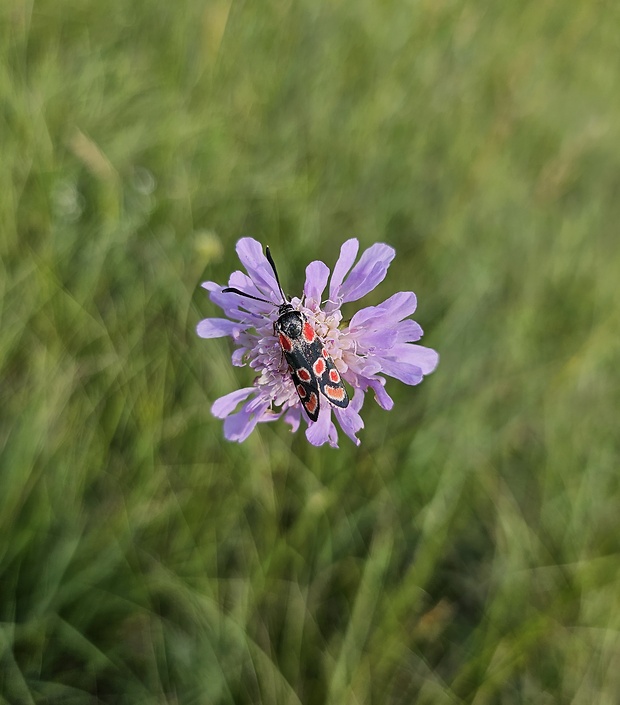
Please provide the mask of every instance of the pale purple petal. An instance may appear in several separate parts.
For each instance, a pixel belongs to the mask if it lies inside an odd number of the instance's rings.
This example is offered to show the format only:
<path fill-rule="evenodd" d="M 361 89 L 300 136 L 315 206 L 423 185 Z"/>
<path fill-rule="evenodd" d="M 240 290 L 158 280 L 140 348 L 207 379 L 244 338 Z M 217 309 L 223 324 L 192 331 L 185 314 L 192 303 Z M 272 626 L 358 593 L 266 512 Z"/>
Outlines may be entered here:
<path fill-rule="evenodd" d="M 236 320 L 247 325 L 255 326 L 260 324 L 273 309 L 272 305 L 253 301 L 232 292 L 224 292 L 222 286 L 217 289 L 210 292 L 210 297 L 211 301 L 221 308 L 229 318 Z"/>
<path fill-rule="evenodd" d="M 237 322 L 226 319 L 218 318 L 208 318 L 202 320 L 197 326 L 196 330 L 199 337 L 208 339 L 221 337 L 229 335 L 232 336 L 238 335 L 245 327 Z"/>
<path fill-rule="evenodd" d="M 345 433 L 356 445 L 360 446 L 360 441 L 355 434 L 365 427 L 359 412 L 363 403 L 364 393 L 361 389 L 357 389 L 347 408 L 343 409 L 336 407 L 333 408 L 334 413 L 342 429 Z"/>
<path fill-rule="evenodd" d="M 329 445 L 334 448 L 338 448 L 338 434 L 337 429 L 335 425 L 331 420 L 331 415 L 330 418 L 330 422 L 329 441 Z"/>
<path fill-rule="evenodd" d="M 385 278 L 388 268 L 395 255 L 395 250 L 391 247 L 382 243 L 377 243 L 364 252 L 340 289 L 339 296 L 343 303 L 358 300 L 371 291 Z"/>
<path fill-rule="evenodd" d="M 294 407 L 288 409 L 284 416 L 284 421 L 291 426 L 291 432 L 296 432 L 300 424 L 301 416 L 301 407 L 299 404 Z"/>
<path fill-rule="evenodd" d="M 417 341 L 422 337 L 423 331 L 418 323 L 410 319 L 398 323 L 396 343 L 408 343 Z"/>
<path fill-rule="evenodd" d="M 335 302 L 339 295 L 340 288 L 345 276 L 350 270 L 357 256 L 359 248 L 359 243 L 357 239 L 351 238 L 344 243 L 341 247 L 340 254 L 335 266 L 330 283 L 329 296 L 330 302 Z"/>
<path fill-rule="evenodd" d="M 408 385 L 417 385 L 423 380 L 423 373 L 420 367 L 409 363 L 391 359 L 382 358 L 381 372 L 388 375 L 396 378 Z"/>
<path fill-rule="evenodd" d="M 389 329 L 378 330 L 368 332 L 364 331 L 359 332 L 356 338 L 363 346 L 366 352 L 372 352 L 376 349 L 388 349 L 398 342 L 398 331 L 392 328 L 387 328 Z"/>
<path fill-rule="evenodd" d="M 244 332 L 240 334 L 234 338 L 234 342 L 239 345 L 247 349 L 251 349 L 255 348 L 261 338 L 256 334 Z"/>
<path fill-rule="evenodd" d="M 223 425 L 224 436 L 228 441 L 243 442 L 251 433 L 258 422 L 258 416 L 255 414 L 249 414 L 243 410 L 226 418 Z"/>
<path fill-rule="evenodd" d="M 364 308 L 355 313 L 351 319 L 349 329 L 353 332 L 359 329 L 367 330 L 373 328 L 391 326 L 412 314 L 416 310 L 417 301 L 414 292 L 399 292 L 378 305 Z"/>
<path fill-rule="evenodd" d="M 240 367 L 245 366 L 246 362 L 245 361 L 245 357 L 248 351 L 247 349 L 242 347 L 243 348 L 238 348 L 232 353 L 231 360 L 233 366 Z"/>
<path fill-rule="evenodd" d="M 407 384 L 412 385 L 418 384 L 422 379 L 423 375 L 431 373 L 437 365 L 439 357 L 436 351 L 419 345 L 411 344 L 396 344 L 387 355 L 380 357 L 382 370 L 386 374 L 397 378 Z"/>
<path fill-rule="evenodd" d="M 387 317 L 400 321 L 414 313 L 417 307 L 417 299 L 414 292 L 404 291 L 393 295 L 378 305 Z"/>
<path fill-rule="evenodd" d="M 260 423 L 266 423 L 276 421 L 281 418 L 282 414 L 282 410 L 275 410 L 268 407 L 261 412 L 257 420 Z"/>
<path fill-rule="evenodd" d="M 240 270 L 235 270 L 229 275 L 228 286 L 237 288 L 244 292 L 254 296 L 261 297 L 261 291 L 256 286 L 250 276 Z"/>
<path fill-rule="evenodd" d="M 350 403 L 350 407 L 355 411 L 359 413 L 363 407 L 364 401 L 364 394 L 360 390 L 356 388 L 353 396 Z"/>
<path fill-rule="evenodd" d="M 307 299 L 311 299 L 315 302 L 320 305 L 322 299 L 322 295 L 326 287 L 330 272 L 329 268 L 321 261 L 316 260 L 310 263 L 306 269 L 306 280 L 304 288 L 304 293 Z"/>
<path fill-rule="evenodd" d="M 237 244 L 236 249 L 238 256 L 254 283 L 267 298 L 279 298 L 279 293 L 277 283 L 270 264 L 265 255 L 261 244 L 252 238 L 246 237 L 240 239 Z"/>
<path fill-rule="evenodd" d="M 239 442 L 243 442 L 252 432 L 259 421 L 273 420 L 271 416 L 277 419 L 278 415 L 270 415 L 268 412 L 271 401 L 260 396 L 258 396 L 253 399 L 250 399 L 238 413 L 228 416 L 224 422 L 224 435 L 227 440 Z"/>
<path fill-rule="evenodd" d="M 249 413 L 255 413 L 262 414 L 265 409 L 269 407 L 270 401 L 265 399 L 266 398 L 259 393 L 256 397 L 249 399 L 243 409 Z"/>
<path fill-rule="evenodd" d="M 259 327 L 269 320 L 269 314 L 274 308 L 270 306 L 269 313 L 264 310 L 260 311 L 259 307 L 266 305 L 253 302 L 232 292 L 226 292 L 221 294 L 215 293 L 211 294 L 211 300 L 222 308 L 227 316 L 238 321 L 248 327 Z"/>
<path fill-rule="evenodd" d="M 371 327 L 371 323 L 380 320 L 381 312 L 378 306 L 369 306 L 361 309 L 354 314 L 351 319 L 349 325 L 349 331 L 354 333 L 359 330 L 365 331 Z"/>
<path fill-rule="evenodd" d="M 358 375 L 365 377 L 370 377 L 382 371 L 382 364 L 380 360 L 374 356 L 368 356 L 364 357 L 347 354 L 344 359 L 347 364 L 349 369 Z"/>
<path fill-rule="evenodd" d="M 252 296 L 265 299 L 265 301 L 258 301 L 244 297 L 233 292 L 222 292 L 223 296 L 227 298 L 222 300 L 230 307 L 242 308 L 250 312 L 254 315 L 265 317 L 271 314 L 276 306 L 279 296 L 275 298 L 258 289 L 254 284 L 251 278 L 242 272 L 237 270 L 231 274 L 228 281 L 228 285 Z M 213 294 L 211 298 L 213 301 Z"/>
<path fill-rule="evenodd" d="M 393 400 L 385 390 L 385 379 L 378 377 L 373 379 L 368 380 L 368 386 L 373 389 L 375 395 L 375 399 L 379 406 L 385 410 L 391 410 L 394 404 Z"/>
<path fill-rule="evenodd" d="M 252 279 L 247 275 L 239 270 L 237 270 L 230 275 L 227 286 L 236 288 L 243 292 L 259 298 L 264 298 L 266 302 L 254 301 L 255 300 L 245 298 L 244 301 L 249 305 L 254 305 L 259 312 L 272 311 L 274 306 L 279 306 L 278 302 L 280 298 L 279 293 L 275 298 L 262 292 L 254 283 Z"/>
<path fill-rule="evenodd" d="M 420 345 L 412 344 L 396 344 L 389 352 L 389 357 L 405 363 L 417 366 L 421 370 L 424 375 L 430 374 L 437 366 L 439 359 L 438 353 L 434 350 Z"/>
<path fill-rule="evenodd" d="M 337 447 L 337 432 L 331 418 L 331 405 L 323 398 L 318 418 L 316 422 L 310 422 L 306 434 L 308 441 L 313 445 L 320 446 L 328 442 L 333 447 Z"/>
<path fill-rule="evenodd" d="M 216 400 L 211 407 L 212 414 L 218 418 L 224 418 L 234 411 L 238 404 L 246 399 L 252 393 L 257 391 L 255 387 L 246 387 L 232 392 Z"/>

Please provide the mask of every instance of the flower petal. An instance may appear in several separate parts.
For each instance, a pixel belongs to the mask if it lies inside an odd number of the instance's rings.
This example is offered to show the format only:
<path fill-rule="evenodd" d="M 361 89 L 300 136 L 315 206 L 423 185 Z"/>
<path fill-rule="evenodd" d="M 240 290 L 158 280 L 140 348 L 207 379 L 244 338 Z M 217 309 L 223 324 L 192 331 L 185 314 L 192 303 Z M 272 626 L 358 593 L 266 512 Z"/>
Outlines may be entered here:
<path fill-rule="evenodd" d="M 333 447 L 338 447 L 337 442 L 337 432 L 331 418 L 331 406 L 325 399 L 319 411 L 319 415 L 316 422 L 310 422 L 306 434 L 307 440 L 313 445 L 320 446 L 328 442 Z"/>
<path fill-rule="evenodd" d="M 255 399 L 250 399 L 242 409 L 238 413 L 228 416 L 224 422 L 224 435 L 227 440 L 239 442 L 246 440 L 259 421 L 275 420 L 279 415 L 270 415 L 268 412 L 270 404 L 270 400 L 258 395 Z"/>
<path fill-rule="evenodd" d="M 299 404 L 296 406 L 288 409 L 284 416 L 284 421 L 291 426 L 291 432 L 296 432 L 300 424 L 301 416 L 301 408 Z"/>
<path fill-rule="evenodd" d="M 360 446 L 360 441 L 355 434 L 363 428 L 364 424 L 359 412 L 363 403 L 364 397 L 364 391 L 357 389 L 352 400 L 347 408 L 343 409 L 336 407 L 333 409 L 336 417 L 342 429 L 345 433 L 356 445 Z"/>
<path fill-rule="evenodd" d="M 407 319 L 398 324 L 397 333 L 397 343 L 408 343 L 417 341 L 422 337 L 423 331 L 419 324 L 411 319 Z"/>
<path fill-rule="evenodd" d="M 377 286 L 385 277 L 389 266 L 395 255 L 395 249 L 383 243 L 377 243 L 364 252 L 340 289 L 339 296 L 343 303 L 358 300 Z"/>
<path fill-rule="evenodd" d="M 382 358 L 381 372 L 397 379 L 409 385 L 417 385 L 423 380 L 423 373 L 420 367 L 404 362 L 396 360 Z"/>
<path fill-rule="evenodd" d="M 346 359 L 348 366 L 348 370 L 362 377 L 371 377 L 382 370 L 382 358 L 377 355 L 361 356 L 347 354 Z"/>
<path fill-rule="evenodd" d="M 357 256 L 359 248 L 359 240 L 352 238 L 343 243 L 341 247 L 340 254 L 335 266 L 330 283 L 329 296 L 330 302 L 335 302 L 339 294 L 340 288 L 345 276 L 350 270 Z"/>
<path fill-rule="evenodd" d="M 411 344 L 398 344 L 389 350 L 389 355 L 383 356 L 378 356 L 381 362 L 382 372 L 398 379 L 409 385 L 416 385 L 422 380 L 423 375 L 431 373 L 437 365 L 439 357 L 436 351 L 419 345 Z"/>
<path fill-rule="evenodd" d="M 315 260 L 306 267 L 306 280 L 304 288 L 304 293 L 307 299 L 312 299 L 319 306 L 322 299 L 322 295 L 326 287 L 330 272 L 329 268 L 321 261 Z"/>
<path fill-rule="evenodd" d="M 232 392 L 216 400 L 211 407 L 211 411 L 214 416 L 218 418 L 224 418 L 231 414 L 240 402 L 245 400 L 253 392 L 257 391 L 255 387 L 247 387 Z"/>
<path fill-rule="evenodd" d="M 439 356 L 435 350 L 427 347 L 415 344 L 406 343 L 395 345 L 390 351 L 390 357 L 409 364 L 415 365 L 421 369 L 424 375 L 432 373 L 438 364 Z"/>
<path fill-rule="evenodd" d="M 257 287 L 251 277 L 239 270 L 235 270 L 230 276 L 228 282 L 228 286 L 236 288 L 249 295 L 261 298 L 265 298 L 265 294 Z M 246 299 L 246 301 L 259 304 L 263 307 L 268 306 L 270 309 L 278 305 L 275 301 L 255 302 L 251 299 Z"/>
<path fill-rule="evenodd" d="M 232 292 L 224 292 L 222 287 L 218 287 L 217 290 L 212 290 L 209 295 L 212 302 L 218 306 L 223 310 L 227 317 L 250 326 L 260 325 L 261 321 L 267 318 L 269 314 L 273 309 L 273 305 L 253 301 Z"/>
<path fill-rule="evenodd" d="M 399 321 L 413 314 L 417 307 L 417 298 L 414 292 L 408 291 L 398 292 L 382 302 L 379 306 L 386 316 Z"/>
<path fill-rule="evenodd" d="M 375 396 L 375 400 L 379 405 L 379 406 L 385 410 L 391 410 L 394 404 L 393 400 L 385 390 L 385 379 L 381 377 L 376 377 L 376 378 L 368 380 L 368 385 L 374 392 Z"/>
<path fill-rule="evenodd" d="M 238 348 L 232 352 L 231 361 L 233 366 L 240 367 L 245 366 L 246 362 L 245 356 L 248 354 L 248 348 Z"/>
<path fill-rule="evenodd" d="M 236 249 L 238 256 L 254 283 L 267 298 L 274 298 L 277 300 L 280 296 L 278 286 L 270 264 L 265 255 L 261 244 L 257 241 L 250 237 L 240 238 L 237 244 Z"/>
<path fill-rule="evenodd" d="M 373 306 L 364 308 L 355 313 L 351 319 L 349 327 L 352 333 L 359 329 L 380 328 L 394 325 L 413 313 L 416 309 L 417 301 L 415 294 L 412 292 L 398 292 L 377 306 Z"/>
<path fill-rule="evenodd" d="M 197 326 L 196 331 L 199 337 L 208 339 L 221 337 L 229 335 L 234 336 L 244 330 L 245 326 L 241 325 L 237 322 L 221 318 L 207 318 L 199 322 Z"/>
<path fill-rule="evenodd" d="M 279 294 L 273 301 L 271 296 L 266 294 L 255 285 L 252 279 L 241 271 L 237 270 L 230 275 L 228 282 L 228 287 L 232 287 L 252 296 L 265 299 L 265 301 L 257 301 L 240 295 L 233 292 L 223 292 L 226 299 L 230 306 L 241 307 L 253 313 L 257 313 L 263 316 L 269 315 L 278 304 L 276 302 L 279 298 Z"/>
<path fill-rule="evenodd" d="M 258 421 L 258 416 L 255 414 L 249 414 L 243 410 L 226 418 L 223 425 L 224 436 L 228 441 L 244 442 L 254 429 Z"/>
<path fill-rule="evenodd" d="M 393 329 L 388 329 L 369 331 L 370 332 L 363 331 L 356 336 L 359 344 L 367 351 L 373 353 L 375 349 L 388 350 L 398 342 L 398 331 Z"/>

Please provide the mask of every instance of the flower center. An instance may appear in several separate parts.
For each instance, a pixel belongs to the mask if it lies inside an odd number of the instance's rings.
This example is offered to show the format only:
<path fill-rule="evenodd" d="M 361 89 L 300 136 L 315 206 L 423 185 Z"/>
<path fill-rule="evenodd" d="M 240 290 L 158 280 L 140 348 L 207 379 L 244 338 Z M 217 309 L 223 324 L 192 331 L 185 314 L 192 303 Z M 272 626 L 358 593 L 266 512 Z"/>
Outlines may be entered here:
<path fill-rule="evenodd" d="M 254 383 L 262 388 L 269 394 L 275 406 L 292 406 L 298 403 L 297 392 L 289 370 L 289 367 L 277 337 L 273 333 L 272 323 L 257 328 L 258 338 L 252 348 L 248 349 L 249 366 L 259 374 Z M 327 313 L 312 301 L 308 301 L 306 305 L 302 305 L 300 299 L 292 299 L 293 307 L 304 315 L 323 343 L 340 373 L 346 372 L 349 366 L 344 356 L 354 352 L 354 341 L 339 327 L 342 321 L 342 313 L 338 310 Z"/>
<path fill-rule="evenodd" d="M 324 311 L 312 301 L 308 301 L 309 306 L 302 306 L 300 310 L 304 313 L 322 341 L 340 373 L 346 372 L 349 365 L 345 356 L 354 352 L 354 342 L 349 336 L 346 329 L 341 329 L 342 314 L 339 308 L 329 312 Z"/>

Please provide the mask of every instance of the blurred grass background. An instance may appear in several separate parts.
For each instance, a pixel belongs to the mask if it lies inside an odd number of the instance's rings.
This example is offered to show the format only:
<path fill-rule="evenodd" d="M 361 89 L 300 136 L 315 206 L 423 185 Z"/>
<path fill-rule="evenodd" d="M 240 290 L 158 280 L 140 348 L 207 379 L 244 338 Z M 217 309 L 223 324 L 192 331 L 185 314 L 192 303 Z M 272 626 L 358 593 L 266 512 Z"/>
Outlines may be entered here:
<path fill-rule="evenodd" d="M 439 1 L 275 2 L 5 0 L 0 11 L 0 377 L 0 702 L 13 704 L 392 703 L 618 703 L 620 699 L 620 489 L 618 477 L 620 206 L 620 11 L 616 3 Z M 397 406 L 388 414 L 367 400 L 359 450 L 341 434 L 341 450 L 315 449 L 281 423 L 259 429 L 244 445 L 228 444 L 208 409 L 216 397 L 252 380 L 248 370 L 231 369 L 227 341 L 201 341 L 193 333 L 199 318 L 218 314 L 198 285 L 206 277 L 223 282 L 237 263 L 233 244 L 245 234 L 271 245 L 289 292 L 301 291 L 306 263 L 321 258 L 332 267 L 345 238 L 392 243 L 398 254 L 385 283 L 363 303 L 374 303 L 401 289 L 415 289 L 426 343 L 441 352 L 440 367 L 419 389 L 389 382 Z"/>

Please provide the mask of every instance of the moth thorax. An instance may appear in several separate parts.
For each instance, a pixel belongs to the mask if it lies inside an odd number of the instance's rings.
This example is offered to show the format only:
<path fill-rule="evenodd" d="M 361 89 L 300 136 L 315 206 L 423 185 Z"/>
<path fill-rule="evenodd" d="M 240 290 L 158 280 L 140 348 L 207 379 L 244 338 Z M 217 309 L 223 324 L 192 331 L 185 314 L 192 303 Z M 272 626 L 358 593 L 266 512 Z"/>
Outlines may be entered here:
<path fill-rule="evenodd" d="M 299 312 L 294 310 L 290 310 L 283 313 L 278 319 L 277 326 L 285 335 L 291 339 L 297 339 L 301 334 L 303 326 L 303 315 Z"/>

